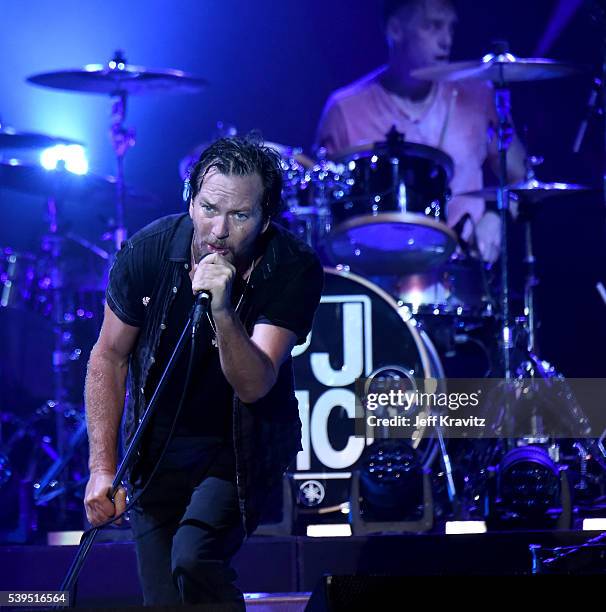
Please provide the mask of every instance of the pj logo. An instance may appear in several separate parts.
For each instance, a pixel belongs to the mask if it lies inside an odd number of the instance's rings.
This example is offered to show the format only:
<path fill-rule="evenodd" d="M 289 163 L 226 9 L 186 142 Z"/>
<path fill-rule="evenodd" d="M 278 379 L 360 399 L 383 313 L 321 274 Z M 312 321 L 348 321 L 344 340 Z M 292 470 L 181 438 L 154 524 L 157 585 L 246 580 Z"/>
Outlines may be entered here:
<path fill-rule="evenodd" d="M 372 320 L 372 307 L 370 298 L 365 295 L 331 295 L 323 296 L 316 315 L 313 329 L 304 344 L 294 348 L 293 355 L 297 388 L 296 392 L 303 429 L 302 440 L 303 450 L 297 454 L 297 471 L 307 471 L 317 469 L 320 473 L 330 469 L 332 477 L 348 477 L 349 473 L 338 474 L 338 470 L 347 470 L 358 460 L 365 446 L 365 438 L 354 436 L 352 420 L 355 414 L 354 382 L 357 378 L 369 375 L 373 369 Z M 307 472 L 307 477 L 314 477 L 312 473 Z M 340 444 L 335 443 L 336 438 L 340 438 Z"/>

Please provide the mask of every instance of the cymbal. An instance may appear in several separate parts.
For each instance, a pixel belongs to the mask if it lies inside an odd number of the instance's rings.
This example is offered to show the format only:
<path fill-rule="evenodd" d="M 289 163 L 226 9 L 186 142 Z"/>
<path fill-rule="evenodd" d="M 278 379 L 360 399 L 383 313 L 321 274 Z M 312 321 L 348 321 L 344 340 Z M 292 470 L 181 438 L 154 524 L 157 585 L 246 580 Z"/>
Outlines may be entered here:
<path fill-rule="evenodd" d="M 13 159 L 5 161 L 0 160 L 0 189 L 7 188 L 31 195 L 62 200 L 83 199 L 98 202 L 105 199 L 112 200 L 116 193 L 116 178 L 100 176 L 88 173 L 84 175 L 78 175 L 65 170 L 46 170 L 42 166 Z M 151 195 L 127 189 L 127 197 L 142 203 L 154 204 L 154 199 Z"/>
<path fill-rule="evenodd" d="M 591 187 L 584 185 L 570 183 L 552 182 L 549 183 L 540 181 L 536 178 L 532 178 L 521 182 L 509 185 L 505 188 L 510 192 L 527 201 L 536 202 L 540 201 L 551 196 L 560 195 L 573 195 L 585 191 L 590 191 Z M 479 190 L 455 194 L 455 196 L 461 196 L 476 197 L 491 201 L 497 201 L 498 186 L 490 186 Z"/>
<path fill-rule="evenodd" d="M 58 145 L 70 145 L 75 144 L 82 145 L 82 143 L 74 140 L 39 133 L 27 132 L 22 132 L 9 128 L 0 128 L 0 149 L 42 149 Z"/>
<path fill-rule="evenodd" d="M 122 62 L 117 63 L 113 60 L 106 65 L 100 64 L 90 64 L 80 68 L 55 71 L 33 75 L 27 78 L 28 82 L 45 87 L 63 90 L 99 94 L 117 95 L 122 94 L 138 95 L 158 93 L 197 93 L 209 84 L 206 80 L 175 69 L 162 69 L 158 70 L 127 64 Z"/>
<path fill-rule="evenodd" d="M 533 81 L 563 77 L 579 72 L 581 68 L 570 64 L 543 58 L 519 58 L 509 53 L 503 53 L 498 55 L 492 54 L 485 55 L 480 61 L 476 60 L 441 64 L 424 68 L 417 69 L 411 72 L 411 76 L 422 80 L 437 81 L 457 81 L 470 79 L 488 81 L 492 81 L 496 83 L 505 82 Z"/>

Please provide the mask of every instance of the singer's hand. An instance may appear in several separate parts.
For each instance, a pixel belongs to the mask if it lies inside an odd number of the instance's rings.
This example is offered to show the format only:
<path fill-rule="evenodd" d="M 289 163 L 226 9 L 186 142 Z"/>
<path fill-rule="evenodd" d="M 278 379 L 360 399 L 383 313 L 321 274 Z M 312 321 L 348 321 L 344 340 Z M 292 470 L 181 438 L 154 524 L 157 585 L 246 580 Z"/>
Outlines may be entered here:
<path fill-rule="evenodd" d="M 87 518 L 92 525 L 96 526 L 121 513 L 125 510 L 126 504 L 126 491 L 122 486 L 117 490 L 113 503 L 109 496 L 115 474 L 111 472 L 100 471 L 102 472 L 92 472 L 86 487 L 84 502 Z M 115 524 L 120 524 L 123 519 L 119 519 Z"/>
<path fill-rule="evenodd" d="M 205 290 L 209 291 L 212 297 L 211 302 L 211 308 L 213 315 L 232 309 L 231 300 L 231 290 L 236 271 L 235 267 L 224 257 L 217 253 L 212 253 L 201 260 L 194 268 L 194 273 L 192 281 L 192 288 L 195 293 Z"/>

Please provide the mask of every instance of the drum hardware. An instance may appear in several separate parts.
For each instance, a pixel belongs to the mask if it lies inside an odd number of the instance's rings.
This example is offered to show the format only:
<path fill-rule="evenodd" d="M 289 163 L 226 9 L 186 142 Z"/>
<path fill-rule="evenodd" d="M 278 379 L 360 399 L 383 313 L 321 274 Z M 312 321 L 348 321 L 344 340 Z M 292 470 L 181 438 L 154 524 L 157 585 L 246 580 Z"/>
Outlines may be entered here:
<path fill-rule="evenodd" d="M 495 42 L 495 52 L 486 55 L 478 62 L 462 62 L 414 70 L 412 75 L 421 79 L 436 81 L 452 81 L 469 79 L 493 81 L 495 105 L 498 121 L 496 133 L 499 158 L 498 186 L 496 190 L 496 197 L 501 219 L 501 286 L 500 313 L 502 320 L 501 343 L 503 373 L 506 380 L 511 379 L 512 322 L 511 324 L 509 290 L 508 231 L 509 192 L 507 182 L 507 151 L 509 146 L 511 129 L 510 121 L 511 109 L 509 85 L 513 82 L 524 81 L 531 81 L 569 76 L 579 71 L 577 67 L 567 64 L 541 58 L 518 58 L 509 52 L 507 42 Z"/>
<path fill-rule="evenodd" d="M 12 158 L 8 160 L 0 160 L 0 186 L 4 189 L 11 189 L 26 194 L 48 198 L 53 198 L 59 201 L 69 201 L 76 200 L 92 207 L 96 205 L 103 204 L 114 197 L 118 181 L 115 177 L 95 175 L 89 172 L 83 175 L 75 174 L 62 167 L 52 170 L 47 170 L 40 165 Z M 128 201 L 138 207 L 149 206 L 154 200 L 154 196 L 148 193 L 128 188 L 127 193 Z"/>
<path fill-rule="evenodd" d="M 499 154 L 499 185 L 497 191 L 497 205 L 500 212 L 501 224 L 501 289 L 502 295 L 501 303 L 502 333 L 501 337 L 504 375 L 505 380 L 510 379 L 511 375 L 510 365 L 511 337 L 509 298 L 508 224 L 509 214 L 509 194 L 506 190 L 507 176 L 507 152 L 510 142 L 509 134 L 511 130 L 510 118 L 511 114 L 510 92 L 506 85 L 503 63 L 500 63 L 495 76 L 495 105 L 498 119 L 497 138 L 497 146 Z M 506 46 L 498 51 L 495 59 L 500 56 L 509 61 Z"/>
<path fill-rule="evenodd" d="M 128 64 L 122 50 L 117 50 L 111 60 L 106 64 L 89 64 L 82 68 L 63 70 L 37 74 L 27 78 L 27 82 L 44 87 L 68 91 L 116 96 L 126 95 L 169 94 L 193 94 L 198 93 L 209 85 L 206 80 L 176 69 L 150 69 L 145 67 Z"/>
<path fill-rule="evenodd" d="M 65 511 L 60 502 L 45 510 L 49 501 L 63 491 L 78 488 L 83 485 L 82 479 L 86 477 L 86 457 L 82 452 L 74 459 L 72 456 L 69 474 L 60 482 L 54 478 L 60 473 L 54 473 L 48 484 L 47 498 L 37 501 L 38 482 L 35 474 L 57 462 L 59 457 L 55 429 L 56 409 L 60 408 L 50 399 L 25 419 L 7 411 L 0 413 L 0 455 L 8 458 L 9 463 L 4 465 L 4 475 L 10 477 L 0 488 L 6 500 L 10 495 L 14 498 L 12 504 L 5 504 L 2 512 L 3 528 L 0 532 L 1 541 L 28 542 L 41 527 L 64 527 L 66 523 Z M 69 427 L 71 432 L 74 418 L 82 420 L 80 407 L 72 404 L 62 406 L 64 415 L 69 412 Z M 73 517 L 75 504 L 73 500 L 64 504 Z M 8 525 L 18 522 L 17 529 L 7 529 Z M 17 521 L 11 518 L 17 509 Z M 81 504 L 78 498 L 77 507 Z"/>
<path fill-rule="evenodd" d="M 54 478 L 73 457 L 75 449 L 67 439 L 69 435 L 66 420 L 70 415 L 81 414 L 82 408 L 70 402 L 69 364 L 80 359 L 82 351 L 76 344 L 73 325 L 79 319 L 93 318 L 94 312 L 84 300 L 80 305 L 76 292 L 98 292 L 104 278 L 85 267 L 86 259 L 79 258 L 77 267 L 70 271 L 67 266 L 69 262 L 65 256 L 65 247 L 68 242 L 82 246 L 99 261 L 105 270 L 109 255 L 71 231 L 63 235 L 60 230 L 59 201 L 49 193 L 47 200 L 47 232 L 41 242 L 40 251 L 36 254 L 19 253 L 5 247 L 0 277 L 2 284 L 1 305 L 33 314 L 32 310 L 46 318 L 53 337 L 53 346 L 49 364 L 52 374 L 52 399 L 45 402 L 44 411 L 53 421 L 55 430 L 54 438 L 56 446 L 51 448 L 49 442 L 36 438 L 41 450 L 52 458 L 55 463 L 51 468 L 53 476 L 41 478 L 44 485 L 55 489 L 51 495 L 43 496 L 44 488 L 39 489 L 39 483 L 34 483 L 34 498 L 38 506 L 59 495 L 55 492 L 63 489 Z M 67 500 L 60 496 L 57 516 L 66 518 Z M 23 166 L 8 164 L 5 168 L 22 168 Z M 27 185 L 17 182 L 18 187 L 25 189 Z M 46 186 L 37 185 L 43 194 Z M 32 473 L 28 483 L 35 478 Z M 58 463 L 61 469 L 54 469 Z M 61 171 L 60 175 L 69 174 Z"/>
<path fill-rule="evenodd" d="M 10 127 L 4 126 L 0 123 L 0 151 L 43 149 L 58 145 L 82 145 L 82 143 L 75 140 L 38 133 L 18 131 Z"/>
<path fill-rule="evenodd" d="M 480 64 L 463 63 L 419 70 L 414 75 L 433 80 L 455 80 L 467 78 L 479 78 L 492 80 L 495 87 L 495 103 L 498 119 L 497 137 L 500 167 L 498 186 L 466 194 L 497 201 L 501 219 L 502 236 L 500 314 L 501 320 L 500 349 L 505 385 L 522 383 L 529 378 L 531 387 L 533 378 L 545 380 L 555 377 L 561 378 L 553 366 L 539 358 L 536 353 L 536 312 L 534 300 L 534 288 L 538 282 L 535 271 L 536 257 L 533 250 L 531 205 L 553 195 L 569 195 L 587 190 L 587 186 L 565 183 L 545 183 L 537 179 L 532 168 L 537 160 L 528 159 L 526 180 L 514 185 L 506 184 L 506 160 L 508 141 L 510 106 L 509 82 L 524 81 L 562 76 L 574 73 L 574 68 L 545 60 L 520 60 L 509 54 L 502 45 L 495 53 L 485 57 Z M 532 417 L 532 406 L 522 406 L 524 422 L 530 423 L 527 437 L 512 439 L 511 433 L 516 419 L 512 388 L 505 391 L 495 406 L 503 416 L 502 440 L 490 451 L 493 459 L 476 461 L 480 466 L 495 465 L 517 446 L 529 446 L 529 453 L 534 445 L 538 452 L 558 452 L 559 441 L 545 438 L 541 420 Z M 516 318 L 513 324 L 509 308 L 507 223 L 510 201 L 515 196 L 521 206 L 519 220 L 524 223 L 526 276 L 524 286 L 524 316 Z M 491 479 L 478 475 L 477 466 L 470 466 L 468 477 L 477 489 L 490 488 Z M 565 417 L 576 423 L 583 422 L 584 414 L 573 396 L 568 402 L 568 412 Z M 523 357 L 513 356 L 513 349 L 518 349 Z M 562 520 L 568 520 L 569 512 L 564 512 Z M 569 502 L 562 504 L 565 510 L 570 507 Z M 466 493 L 466 504 L 471 499 Z M 568 482 L 561 486 L 567 490 Z"/>
<path fill-rule="evenodd" d="M 508 52 L 508 44 L 500 41 L 494 43 L 495 52 L 487 54 L 479 60 L 475 60 L 449 63 L 414 70 L 410 75 L 421 80 L 438 81 L 460 81 L 469 79 L 501 83 L 526 82 L 572 76 L 582 71 L 581 67 L 567 63 L 543 58 L 520 58 Z"/>
<path fill-rule="evenodd" d="M 530 203 L 536 203 L 552 196 L 571 196 L 576 195 L 580 192 L 592 191 L 592 188 L 586 185 L 560 182 L 544 182 L 537 179 L 534 176 L 530 178 L 518 183 L 507 185 L 506 189 L 509 193 Z M 461 193 L 456 195 L 482 198 L 488 201 L 495 201 L 497 196 L 497 187 L 489 186 L 479 190 Z"/>
<path fill-rule="evenodd" d="M 47 504 L 48 502 L 71 489 L 77 489 L 87 481 L 85 474 L 78 480 L 72 483 L 67 483 L 62 486 L 56 486 L 58 483 L 57 479 L 78 451 L 81 445 L 86 442 L 86 419 L 78 414 L 80 419 L 80 423 L 74 433 L 70 436 L 69 440 L 65 446 L 63 453 L 58 455 L 50 467 L 38 481 L 34 485 L 34 494 L 33 494 L 35 505 L 40 506 Z"/>
<path fill-rule="evenodd" d="M 418 327 L 403 305 L 399 305 L 389 294 L 370 281 L 350 272 L 327 268 L 323 295 L 308 342 L 293 351 L 293 362 L 304 432 L 303 449 L 297 460 L 297 471 L 291 474 L 293 480 L 317 479 L 325 488 L 324 506 L 335 507 L 348 499 L 349 478 L 365 447 L 378 436 L 378 432 L 351 426 L 355 413 L 354 382 L 361 377 L 371 377 L 395 363 L 416 380 L 443 381 L 444 375 L 440 360 L 428 335 Z M 415 450 L 423 467 L 428 469 L 439 455 L 448 476 L 451 505 L 458 511 L 458 497 L 451 475 L 451 465 L 446 448 L 439 436 L 424 440 L 422 427 L 409 441 Z M 323 506 L 316 507 L 318 514 Z"/>
<path fill-rule="evenodd" d="M 404 136 L 393 129 L 386 136 L 386 141 L 353 148 L 335 159 L 345 167 L 347 190 L 332 199 L 333 230 L 326 240 L 326 253 L 333 265 L 347 265 L 353 270 L 366 275 L 407 273 L 429 270 L 445 262 L 456 249 L 457 236 L 445 223 L 446 202 L 449 196 L 448 184 L 453 173 L 453 163 L 450 157 L 441 151 L 428 146 L 404 141 Z"/>
<path fill-rule="evenodd" d="M 50 246 L 50 275 L 52 283 L 50 289 L 53 302 L 52 314 L 53 322 L 54 347 L 52 365 L 54 388 L 53 400 L 50 404 L 55 412 L 55 417 L 57 452 L 59 456 L 64 456 L 68 448 L 67 439 L 68 435 L 65 418 L 69 410 L 68 391 L 66 376 L 66 367 L 69 360 L 73 358 L 79 358 L 80 352 L 73 346 L 73 335 L 70 330 L 72 322 L 65 314 L 63 270 L 61 264 L 64 239 L 59 232 L 58 203 L 54 198 L 48 198 L 47 203 L 49 232 L 44 240 Z M 65 515 L 67 510 L 66 498 L 62 496 L 59 500 L 59 515 Z"/>
<path fill-rule="evenodd" d="M 207 86 L 207 81 L 178 70 L 154 70 L 128 64 L 122 51 L 118 49 L 107 65 L 93 64 L 80 69 L 66 70 L 34 75 L 26 79 L 30 83 L 61 90 L 111 95 L 112 100 L 110 132 L 112 145 L 116 157 L 117 173 L 115 184 L 115 215 L 116 223 L 113 233 L 115 252 L 119 250 L 123 241 L 127 239 L 127 229 L 124 223 L 127 192 L 124 171 L 124 158 L 128 150 L 135 145 L 135 132 L 133 128 L 125 128 L 124 121 L 126 116 L 128 96 L 157 93 L 197 93 Z"/>
<path fill-rule="evenodd" d="M 42 242 L 43 261 L 46 265 L 43 291 L 48 305 L 46 315 L 51 318 L 54 342 L 52 360 L 53 399 L 46 402 L 54 419 L 56 435 L 56 448 L 47 450 L 53 455 L 53 464 L 35 484 L 34 497 L 38 506 L 58 497 L 60 516 L 65 516 L 67 505 L 65 497 L 59 493 L 81 486 L 81 482 L 70 483 L 57 481 L 57 477 L 73 459 L 77 449 L 85 439 L 84 418 L 73 436 L 67 431 L 66 417 L 83 412 L 70 403 L 67 385 L 67 365 L 81 356 L 81 350 L 75 346 L 72 325 L 79 317 L 88 318 L 93 312 L 86 306 L 67 307 L 66 298 L 76 290 L 97 291 L 104 288 L 110 261 L 128 235 L 123 218 L 128 200 L 139 196 L 126 188 L 124 172 L 124 156 L 135 143 L 135 131 L 124 126 L 128 95 L 155 93 L 198 93 L 207 82 L 177 70 L 155 70 L 129 65 L 119 50 L 106 66 L 90 65 L 80 69 L 33 75 L 28 82 L 57 89 L 110 95 L 112 99 L 110 132 L 117 165 L 117 177 L 99 177 L 89 174 L 80 176 L 67 171 L 63 165 L 51 171 L 34 164 L 12 159 L 0 162 L 0 182 L 3 186 L 47 198 L 48 230 Z M 101 198 L 113 199 L 115 203 L 115 225 L 111 230 L 112 248 L 110 253 L 72 232 L 60 233 L 58 212 L 59 202 L 72 199 L 89 202 Z M 83 247 L 100 265 L 82 273 L 82 260 L 73 271 L 64 255 L 67 242 Z M 0 144 L 10 146 L 15 142 L 22 148 L 39 144 L 57 144 L 57 139 L 0 133 Z"/>
<path fill-rule="evenodd" d="M 36 523 L 31 496 L 31 475 L 35 466 L 35 457 L 36 441 L 32 423 L 36 419 L 36 415 L 26 421 L 7 411 L 2 411 L 0 417 L 0 490 L 5 501 L 12 497 L 13 504 L 6 503 L 2 504 L 2 528 L 0 534 L 3 542 L 27 542 Z M 24 450 L 20 443 L 23 439 L 30 443 L 25 446 L 26 452 L 18 452 Z"/>
<path fill-rule="evenodd" d="M 284 198 L 288 207 L 281 217 L 281 221 L 287 228 L 301 239 L 306 242 L 319 253 L 322 259 L 326 259 L 325 252 L 325 244 L 332 231 L 333 219 L 331 207 L 331 202 L 344 196 L 350 191 L 352 182 L 344 166 L 326 158 L 325 151 L 320 150 L 317 162 L 310 167 L 306 167 L 285 190 Z M 287 167 L 292 168 L 292 162 L 288 162 Z"/>

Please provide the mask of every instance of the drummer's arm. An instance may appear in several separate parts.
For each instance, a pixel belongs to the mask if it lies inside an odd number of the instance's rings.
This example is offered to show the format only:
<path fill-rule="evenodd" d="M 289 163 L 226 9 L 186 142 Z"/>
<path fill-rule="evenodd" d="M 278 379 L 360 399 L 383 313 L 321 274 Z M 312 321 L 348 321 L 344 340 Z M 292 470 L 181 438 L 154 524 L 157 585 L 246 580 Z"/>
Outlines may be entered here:
<path fill-rule="evenodd" d="M 344 150 L 350 145 L 347 133 L 347 129 L 345 119 L 343 112 L 338 103 L 329 99 L 325 106 L 317 129 L 314 147 L 316 153 L 320 148 L 324 148 L 329 156 L 334 155 Z"/>
<path fill-rule="evenodd" d="M 511 143 L 507 151 L 507 183 L 514 183 L 523 181 L 526 177 L 526 171 L 525 164 L 526 152 L 514 129 L 513 133 Z M 493 173 L 498 179 L 500 172 L 500 164 L 497 144 L 495 136 L 489 144 L 488 155 L 488 162 Z"/>

